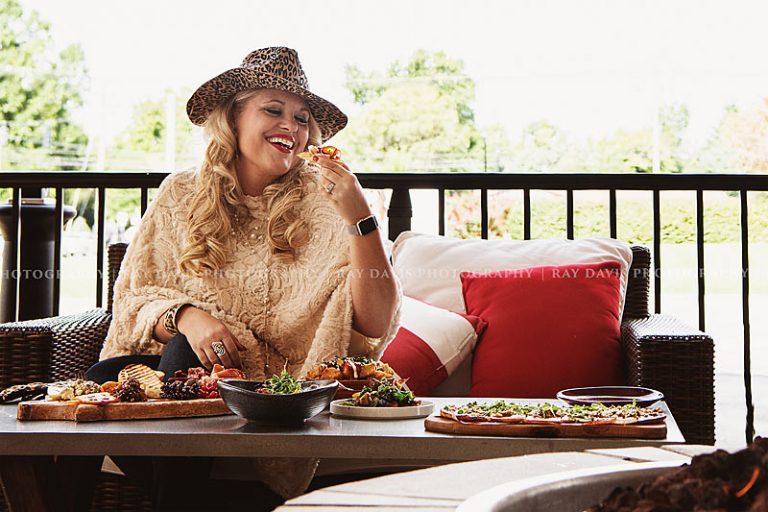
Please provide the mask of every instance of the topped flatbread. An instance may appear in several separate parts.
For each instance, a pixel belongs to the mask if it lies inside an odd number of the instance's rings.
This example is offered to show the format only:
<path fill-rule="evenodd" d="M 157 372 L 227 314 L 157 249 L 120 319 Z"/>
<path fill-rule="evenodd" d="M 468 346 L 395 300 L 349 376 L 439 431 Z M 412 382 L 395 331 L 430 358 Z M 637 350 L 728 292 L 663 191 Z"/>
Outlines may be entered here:
<path fill-rule="evenodd" d="M 336 160 L 341 161 L 341 150 L 340 150 L 334 146 L 326 146 L 318 147 L 310 145 L 307 151 L 299 153 L 298 156 L 306 161 L 313 162 L 313 157 L 319 154 L 323 154 L 329 156 L 332 160 Z"/>
<path fill-rule="evenodd" d="M 337 357 L 319 364 L 312 368 L 305 376 L 305 380 L 322 380 L 326 379 L 337 380 L 367 380 L 372 378 L 380 380 L 388 378 L 392 378 L 395 374 L 394 370 L 386 363 L 377 360 L 373 360 L 365 356 L 358 356 L 352 357 L 349 356 L 345 357 Z"/>
<path fill-rule="evenodd" d="M 440 416 L 464 423 L 482 423 L 566 424 L 591 425 L 612 424 L 616 425 L 661 422 L 667 417 L 662 410 L 652 407 L 639 407 L 634 404 L 611 406 L 596 403 L 588 405 L 578 405 L 563 407 L 549 403 L 537 404 L 523 404 L 503 401 L 481 404 L 477 402 L 471 402 L 465 405 L 449 405 L 440 410 Z"/>

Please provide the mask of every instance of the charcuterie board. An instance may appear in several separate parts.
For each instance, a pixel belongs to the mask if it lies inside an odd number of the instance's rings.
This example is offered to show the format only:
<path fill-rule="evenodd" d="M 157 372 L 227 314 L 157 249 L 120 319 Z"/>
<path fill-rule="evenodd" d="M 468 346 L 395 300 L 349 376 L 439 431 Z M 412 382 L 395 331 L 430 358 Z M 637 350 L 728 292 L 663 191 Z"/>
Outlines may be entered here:
<path fill-rule="evenodd" d="M 173 400 L 151 400 L 144 402 L 117 402 L 97 405 L 93 404 L 85 404 L 75 401 L 30 401 L 18 403 L 17 419 L 24 421 L 49 420 L 61 420 L 82 422 L 171 418 L 213 416 L 231 414 L 230 410 L 221 398 L 211 399 Z"/>
<path fill-rule="evenodd" d="M 567 437 L 664 439 L 667 434 L 667 427 L 665 422 L 638 424 L 605 424 L 585 425 L 564 423 L 546 424 L 479 422 L 464 423 L 436 415 L 425 418 L 425 429 L 434 432 L 457 435 L 516 437 L 543 437 L 560 438 Z"/>

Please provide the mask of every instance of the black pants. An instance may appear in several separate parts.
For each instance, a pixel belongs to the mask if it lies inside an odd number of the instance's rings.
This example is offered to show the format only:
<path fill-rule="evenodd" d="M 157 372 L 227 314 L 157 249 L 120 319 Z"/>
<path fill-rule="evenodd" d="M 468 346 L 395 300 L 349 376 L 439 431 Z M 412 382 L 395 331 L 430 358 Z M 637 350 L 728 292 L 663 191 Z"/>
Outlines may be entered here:
<path fill-rule="evenodd" d="M 163 371 L 167 378 L 172 376 L 176 370 L 186 371 L 189 367 L 203 367 L 184 335 L 178 334 L 167 343 L 162 356 L 148 355 L 136 355 L 122 356 L 104 360 L 97 363 L 86 371 L 86 377 L 94 382 L 101 383 L 118 380 L 118 374 L 127 364 L 143 364 L 153 369 Z"/>
<path fill-rule="evenodd" d="M 243 505 L 247 505 L 248 510 L 272 510 L 284 501 L 260 481 L 212 481 L 209 477 L 213 461 L 212 457 L 149 457 L 113 456 L 112 459 L 128 477 L 149 490 L 154 510 L 243 510 Z M 86 377 L 98 383 L 118 380 L 118 374 L 127 364 L 142 364 L 165 373 L 166 378 L 172 377 L 177 370 L 185 371 L 189 368 L 203 366 L 190 346 L 185 336 L 179 333 L 167 343 L 161 356 L 134 355 L 117 357 L 98 362 L 86 372 Z"/>

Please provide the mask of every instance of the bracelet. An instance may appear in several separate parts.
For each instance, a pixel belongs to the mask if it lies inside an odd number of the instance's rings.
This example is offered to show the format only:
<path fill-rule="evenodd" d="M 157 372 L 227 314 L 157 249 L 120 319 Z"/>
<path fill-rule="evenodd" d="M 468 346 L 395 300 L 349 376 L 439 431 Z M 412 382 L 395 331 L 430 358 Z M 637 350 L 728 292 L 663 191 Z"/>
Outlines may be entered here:
<path fill-rule="evenodd" d="M 170 334 L 174 335 L 178 334 L 178 329 L 176 323 L 176 316 L 178 312 L 185 304 L 181 304 L 168 309 L 165 313 L 164 317 L 163 326 Z"/>

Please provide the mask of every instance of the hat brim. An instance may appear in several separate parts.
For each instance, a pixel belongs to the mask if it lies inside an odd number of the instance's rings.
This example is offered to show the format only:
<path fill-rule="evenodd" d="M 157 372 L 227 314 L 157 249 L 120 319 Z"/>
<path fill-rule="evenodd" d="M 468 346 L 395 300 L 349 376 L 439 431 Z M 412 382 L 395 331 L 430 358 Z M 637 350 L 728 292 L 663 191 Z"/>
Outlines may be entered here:
<path fill-rule="evenodd" d="M 234 68 L 222 73 L 200 86 L 192 95 L 188 101 L 186 108 L 189 119 L 196 125 L 202 125 L 213 110 L 222 102 L 239 92 L 257 88 L 277 89 L 295 94 L 306 101 L 313 116 L 320 128 L 323 143 L 347 125 L 348 118 L 341 110 L 332 103 L 316 95 L 295 83 L 278 76 L 245 68 Z"/>

